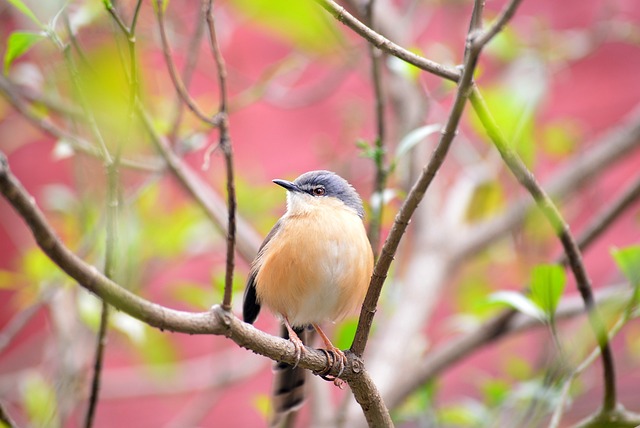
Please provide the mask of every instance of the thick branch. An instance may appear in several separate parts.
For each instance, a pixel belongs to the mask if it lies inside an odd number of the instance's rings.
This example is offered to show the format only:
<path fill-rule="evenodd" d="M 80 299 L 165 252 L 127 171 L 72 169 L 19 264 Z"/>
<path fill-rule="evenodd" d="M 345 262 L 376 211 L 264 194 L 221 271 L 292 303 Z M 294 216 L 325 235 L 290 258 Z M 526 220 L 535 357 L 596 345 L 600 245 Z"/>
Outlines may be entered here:
<path fill-rule="evenodd" d="M 11 172 L 6 157 L 0 151 L 0 192 L 27 224 L 37 243 L 44 253 L 66 273 L 77 281 L 81 286 L 116 308 L 149 325 L 164 330 L 192 334 L 205 334 L 224 335 L 243 347 L 273 360 L 293 364 L 297 362 L 295 347 L 290 341 L 267 334 L 240 320 L 231 313 L 216 305 L 209 312 L 195 313 L 171 309 L 148 301 L 128 291 L 105 276 L 94 267 L 85 262 L 72 252 L 60 241 L 31 196 Z M 347 366 L 341 377 L 345 380 L 357 391 L 363 403 L 374 403 L 369 407 L 363 407 L 364 416 L 371 420 L 390 420 L 387 410 L 382 404 L 382 400 L 374 384 L 368 380 L 364 367 L 360 361 L 350 356 Z M 316 372 L 325 371 L 327 364 L 326 354 L 311 348 L 307 348 L 298 362 L 300 367 Z M 335 376 L 339 374 L 336 366 L 327 374 Z"/>
<path fill-rule="evenodd" d="M 477 63 L 479 52 L 474 50 L 467 55 L 462 75 L 460 79 L 453 105 L 445 127 L 442 131 L 440 140 L 431 158 L 407 196 L 395 218 L 394 223 L 381 251 L 380 256 L 374 268 L 373 274 L 369 288 L 363 304 L 351 349 L 357 356 L 362 356 L 368 339 L 380 294 L 390 266 L 402 237 L 416 209 L 423 198 L 425 193 L 444 161 L 455 135 L 470 92 L 473 87 L 473 75 Z"/>

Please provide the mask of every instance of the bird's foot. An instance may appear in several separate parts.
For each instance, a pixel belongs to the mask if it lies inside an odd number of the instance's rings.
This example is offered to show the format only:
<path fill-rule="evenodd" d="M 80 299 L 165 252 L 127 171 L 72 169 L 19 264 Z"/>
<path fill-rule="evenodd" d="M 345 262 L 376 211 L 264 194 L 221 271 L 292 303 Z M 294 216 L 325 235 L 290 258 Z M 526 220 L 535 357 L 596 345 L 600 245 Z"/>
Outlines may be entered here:
<path fill-rule="evenodd" d="M 343 373 L 347 363 L 347 358 L 343 351 L 335 347 L 331 347 L 327 349 L 318 349 L 326 354 L 327 361 L 327 365 L 324 370 L 316 373 L 320 377 L 325 380 L 333 382 L 333 384 L 343 390 L 344 381 L 339 378 Z M 335 377 L 329 374 L 337 366 L 338 373 Z"/>

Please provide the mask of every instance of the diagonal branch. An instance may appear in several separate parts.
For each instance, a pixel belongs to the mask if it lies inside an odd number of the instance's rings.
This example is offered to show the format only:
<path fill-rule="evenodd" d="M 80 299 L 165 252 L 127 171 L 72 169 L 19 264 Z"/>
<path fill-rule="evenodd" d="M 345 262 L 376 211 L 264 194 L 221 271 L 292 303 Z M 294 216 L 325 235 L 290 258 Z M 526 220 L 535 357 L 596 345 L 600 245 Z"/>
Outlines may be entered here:
<path fill-rule="evenodd" d="M 182 100 L 197 117 L 204 122 L 213 127 L 218 127 L 222 119 L 219 113 L 212 116 L 208 115 L 202 111 L 195 101 L 188 92 L 178 73 L 170 48 L 164 21 L 164 2 L 169 0 L 155 0 L 155 7 L 162 44 L 162 49 L 171 79 L 176 90 Z"/>
<path fill-rule="evenodd" d="M 605 326 L 596 308 L 590 281 L 583 263 L 581 253 L 571 233 L 567 224 L 550 198 L 518 156 L 509 146 L 490 113 L 477 87 L 470 98 L 475 110 L 505 162 L 516 178 L 530 193 L 538 207 L 548 220 L 561 242 L 567 257 L 569 266 L 574 274 L 578 289 L 584 301 L 589 314 L 589 319 L 601 350 L 604 374 L 605 390 L 603 400 L 603 413 L 614 411 L 617 402 L 616 395 L 614 362 Z"/>
<path fill-rule="evenodd" d="M 394 43 L 373 30 L 357 19 L 342 7 L 332 0 L 316 0 L 316 2 L 339 21 L 346 25 L 370 43 L 382 50 L 419 68 L 446 79 L 457 82 L 461 78 L 461 73 L 452 68 L 444 66 L 436 62 L 420 56 Z"/>
<path fill-rule="evenodd" d="M 362 356 L 367 343 L 380 294 L 389 269 L 402 237 L 408 226 L 411 218 L 444 161 L 455 136 L 469 95 L 473 88 L 473 75 L 479 56 L 480 50 L 470 50 L 466 56 L 463 71 L 459 81 L 455 98 L 446 124 L 442 131 L 440 140 L 430 160 L 423 169 L 419 178 L 413 186 L 394 219 L 394 223 L 381 251 L 380 256 L 374 268 L 373 274 L 369 288 L 363 304 L 351 349 L 357 356 Z"/>

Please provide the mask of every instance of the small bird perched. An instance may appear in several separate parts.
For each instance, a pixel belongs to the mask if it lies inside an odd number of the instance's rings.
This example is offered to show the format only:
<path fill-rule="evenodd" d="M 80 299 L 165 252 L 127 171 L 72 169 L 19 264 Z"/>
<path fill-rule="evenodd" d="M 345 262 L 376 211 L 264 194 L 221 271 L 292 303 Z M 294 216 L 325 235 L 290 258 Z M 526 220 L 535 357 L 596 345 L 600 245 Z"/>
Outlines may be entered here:
<path fill-rule="evenodd" d="M 284 325 L 283 336 L 295 345 L 297 362 L 304 351 L 304 332 L 310 325 L 318 332 L 326 347 L 327 359 L 332 358 L 328 371 L 337 363 L 340 371 L 344 369 L 346 358 L 343 352 L 334 346 L 319 326 L 322 322 L 339 320 L 361 307 L 373 269 L 373 253 L 363 224 L 364 210 L 359 195 L 347 181 L 333 172 L 321 170 L 304 173 L 293 182 L 277 179 L 272 181 L 287 190 L 287 210 L 265 238 L 251 267 L 244 296 L 243 317 L 246 322 L 253 324 L 263 304 L 281 319 Z M 278 364 L 274 390 L 274 406 L 276 418 L 300 406 L 303 399 L 304 370 L 297 368 L 297 363 L 293 366 L 283 363 Z"/>

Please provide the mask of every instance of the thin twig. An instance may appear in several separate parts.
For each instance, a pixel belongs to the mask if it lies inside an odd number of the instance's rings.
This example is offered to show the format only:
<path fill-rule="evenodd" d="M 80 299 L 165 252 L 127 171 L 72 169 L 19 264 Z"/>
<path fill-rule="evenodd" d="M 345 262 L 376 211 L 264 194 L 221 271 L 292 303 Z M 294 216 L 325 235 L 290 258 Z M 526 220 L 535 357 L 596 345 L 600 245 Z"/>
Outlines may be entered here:
<path fill-rule="evenodd" d="M 456 70 L 415 54 L 392 42 L 368 27 L 357 19 L 342 7 L 332 0 L 316 0 L 316 2 L 339 21 L 346 25 L 376 47 L 419 68 L 446 79 L 457 82 L 462 75 Z"/>
<path fill-rule="evenodd" d="M 181 185 L 196 201 L 202 208 L 217 229 L 222 233 L 227 234 L 228 210 L 224 202 L 219 195 L 210 188 L 190 166 L 179 157 L 175 153 L 170 147 L 167 139 L 157 132 L 147 111 L 138 103 L 137 113 L 156 148 L 166 162 L 168 167 Z M 254 259 L 262 239 L 251 225 L 241 218 L 237 216 L 236 245 L 237 249 L 242 258 L 249 263 Z"/>
<path fill-rule="evenodd" d="M 200 44 L 204 33 L 206 17 L 206 12 L 202 7 L 197 16 L 197 23 L 188 45 L 185 64 L 182 73 L 182 78 L 185 88 L 188 89 L 190 85 L 196 65 L 198 57 Z M 178 93 L 175 102 L 172 124 L 168 135 L 169 141 L 175 142 L 182 121 L 184 110 L 184 104 Z"/>
<path fill-rule="evenodd" d="M 164 0 L 155 0 L 156 4 L 156 13 L 161 39 L 165 61 L 167 65 L 170 77 L 177 92 L 180 97 L 190 110 L 202 121 L 213 127 L 218 127 L 222 119 L 218 114 L 211 116 L 204 113 L 193 99 L 186 89 L 178 73 L 171 51 L 165 27 L 164 18 Z"/>
<path fill-rule="evenodd" d="M 374 257 L 377 259 L 379 246 L 384 205 L 384 191 L 386 184 L 388 171 L 385 161 L 385 104 L 382 84 L 381 67 L 381 51 L 369 43 L 368 47 L 371 66 L 371 78 L 375 100 L 374 114 L 376 125 L 376 133 L 374 154 L 375 172 L 375 179 L 373 193 L 372 215 L 369 224 L 369 238 L 374 253 Z M 365 14 L 369 27 L 375 31 L 375 0 L 369 0 L 366 5 Z"/>
<path fill-rule="evenodd" d="M 423 169 L 420 176 L 410 191 L 395 217 L 394 223 L 381 251 L 380 256 L 374 268 L 373 274 L 369 288 L 363 304 L 351 350 L 358 356 L 362 356 L 366 346 L 375 313 L 381 290 L 399 244 L 413 214 L 439 169 L 443 163 L 456 133 L 468 97 L 473 88 L 473 75 L 477 63 L 480 50 L 471 50 L 465 59 L 464 69 L 460 78 L 454 102 L 446 124 L 442 131 L 440 140 L 429 162 Z"/>
<path fill-rule="evenodd" d="M 617 402 L 613 356 L 607 339 L 606 330 L 594 303 L 590 280 L 586 272 L 582 259 L 581 253 L 566 223 L 553 202 L 538 183 L 533 175 L 526 167 L 520 158 L 509 146 L 490 113 L 477 87 L 471 95 L 470 99 L 478 115 L 503 159 L 518 181 L 526 188 L 535 200 L 538 207 L 548 220 L 561 242 L 568 259 L 568 263 L 576 279 L 576 284 L 589 312 L 589 319 L 601 349 L 603 366 L 604 382 L 603 412 L 611 412 L 615 407 Z"/>
<path fill-rule="evenodd" d="M 511 331 L 511 326 L 519 314 L 516 310 L 508 309 L 495 316 L 473 331 L 451 340 L 431 351 L 424 361 L 419 365 L 409 383 L 397 386 L 395 390 L 390 394 L 392 398 L 389 404 L 392 408 L 398 405 L 413 391 L 421 385 L 423 385 L 445 370 L 468 356 L 481 347 L 496 340 Z M 640 198 L 640 178 L 633 183 L 615 200 L 595 216 L 578 238 L 578 247 L 584 251 L 597 239 L 635 202 Z M 563 263 L 565 257 L 564 253 L 555 263 Z"/>
<path fill-rule="evenodd" d="M 220 97 L 219 110 L 219 130 L 220 134 L 219 145 L 224 153 L 226 173 L 227 199 L 228 214 L 227 223 L 227 242 L 226 265 L 224 294 L 222 306 L 229 311 L 231 307 L 236 234 L 236 201 L 234 176 L 233 153 L 229 131 L 227 108 L 228 108 L 226 77 L 227 73 L 225 63 L 221 53 L 216 34 L 213 12 L 213 0 L 202 0 L 206 6 L 206 19 L 208 26 L 211 50 L 216 63 L 218 73 Z"/>

